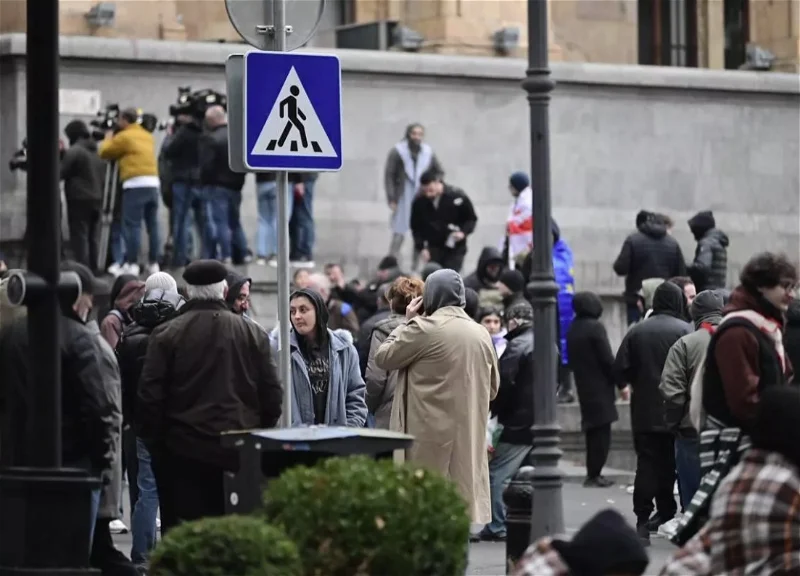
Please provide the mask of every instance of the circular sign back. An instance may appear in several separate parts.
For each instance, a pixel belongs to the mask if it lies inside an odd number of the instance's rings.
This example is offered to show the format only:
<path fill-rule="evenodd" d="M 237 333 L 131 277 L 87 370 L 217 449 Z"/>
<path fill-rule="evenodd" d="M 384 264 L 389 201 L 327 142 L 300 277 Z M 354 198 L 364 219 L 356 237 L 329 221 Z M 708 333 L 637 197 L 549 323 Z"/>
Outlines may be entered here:
<path fill-rule="evenodd" d="M 287 33 L 285 51 L 291 51 L 304 46 L 314 37 L 324 14 L 325 0 L 225 0 L 226 8 L 230 22 L 245 42 L 261 50 L 270 51 L 277 50 L 274 31 L 275 18 L 274 14 L 277 2 L 284 2 L 285 18 Z"/>

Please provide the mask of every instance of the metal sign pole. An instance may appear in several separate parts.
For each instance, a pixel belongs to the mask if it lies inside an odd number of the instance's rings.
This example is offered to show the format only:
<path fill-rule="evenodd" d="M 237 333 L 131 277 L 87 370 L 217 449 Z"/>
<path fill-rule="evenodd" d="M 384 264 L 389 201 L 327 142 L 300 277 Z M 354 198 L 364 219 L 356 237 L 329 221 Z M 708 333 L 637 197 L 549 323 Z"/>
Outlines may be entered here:
<path fill-rule="evenodd" d="M 276 179 L 278 202 L 278 283 L 279 346 L 279 363 L 281 380 L 284 384 L 284 393 L 281 423 L 283 427 L 291 427 L 292 419 L 292 395 L 291 360 L 289 340 L 290 314 L 289 298 L 290 280 L 290 247 L 288 201 L 288 173 L 284 171 L 276 172 Z M 274 51 L 282 52 L 286 51 L 286 0 L 278 0 L 273 3 L 274 15 Z M 265 0 L 265 6 L 271 4 L 273 0 Z"/>

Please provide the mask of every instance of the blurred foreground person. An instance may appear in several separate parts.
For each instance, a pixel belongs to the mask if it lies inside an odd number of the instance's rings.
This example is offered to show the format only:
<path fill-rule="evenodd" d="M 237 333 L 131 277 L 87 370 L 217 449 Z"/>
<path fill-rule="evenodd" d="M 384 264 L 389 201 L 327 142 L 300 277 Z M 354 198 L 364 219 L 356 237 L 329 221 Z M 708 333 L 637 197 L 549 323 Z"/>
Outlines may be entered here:
<path fill-rule="evenodd" d="M 273 361 L 268 337 L 255 325 L 244 321 L 232 312 L 225 301 L 227 268 L 218 261 L 198 260 L 186 267 L 183 277 L 186 282 L 189 299 L 175 319 L 158 326 L 152 331 L 139 384 L 136 422 L 138 433 L 150 453 L 161 506 L 162 534 L 167 532 L 181 522 L 224 514 L 223 472 L 238 468 L 238 456 L 235 450 L 221 447 L 220 434 L 230 430 L 274 427 L 281 413 L 282 390 Z"/>
<path fill-rule="evenodd" d="M 117 455 L 115 449 L 118 436 L 118 408 L 110 388 L 106 386 L 103 352 L 93 330 L 86 325 L 94 303 L 94 293 L 98 287 L 90 269 L 75 262 L 64 262 L 63 269 L 78 273 L 82 287 L 81 295 L 72 307 L 63 308 L 60 330 L 62 372 L 61 455 L 63 467 L 83 469 L 92 476 L 101 478 L 106 486 L 112 481 L 112 471 Z M 27 315 L 20 315 L 8 326 L 4 325 L 0 342 L 0 365 L 3 371 L 2 382 L 5 408 L 0 417 L 0 466 L 31 466 L 31 455 L 27 446 L 28 430 L 33 404 Z M 92 494 L 91 508 L 85 512 L 93 521 L 88 541 L 93 539 L 94 525 L 100 502 L 100 489 Z"/>
<path fill-rule="evenodd" d="M 796 424 L 800 418 L 800 393 L 795 387 L 771 387 L 763 390 L 751 428 L 752 446 L 720 484 L 711 503 L 709 520 L 700 531 L 679 550 L 661 572 L 661 576 L 709 576 L 723 574 L 774 576 L 800 573 L 800 446 L 800 433 Z"/>
<path fill-rule="evenodd" d="M 618 512 L 609 509 L 600 512 L 591 519 L 569 540 L 554 539 L 546 536 L 530 546 L 518 563 L 513 573 L 514 576 L 640 576 L 644 574 L 649 564 L 649 558 L 643 546 L 638 540 L 635 532 Z"/>
<path fill-rule="evenodd" d="M 402 375 L 397 384 L 391 419 L 391 429 L 413 435 L 416 440 L 405 456 L 411 462 L 428 467 L 453 481 L 466 501 L 473 522 L 485 524 L 491 520 L 486 432 L 490 402 L 496 395 L 500 384 L 496 354 L 488 332 L 465 313 L 464 284 L 458 273 L 446 269 L 432 273 L 426 281 L 422 298 L 416 298 L 408 306 L 406 312 L 407 321 L 392 332 L 379 348 L 375 356 L 375 365 L 385 371 L 402 370 Z"/>

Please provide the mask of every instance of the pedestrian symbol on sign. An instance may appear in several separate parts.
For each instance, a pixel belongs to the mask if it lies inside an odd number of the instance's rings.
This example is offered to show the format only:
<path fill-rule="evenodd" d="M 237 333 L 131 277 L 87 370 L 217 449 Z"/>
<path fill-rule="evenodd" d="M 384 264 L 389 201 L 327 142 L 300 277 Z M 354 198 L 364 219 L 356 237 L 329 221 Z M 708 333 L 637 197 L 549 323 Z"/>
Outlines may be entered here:
<path fill-rule="evenodd" d="M 337 157 L 337 155 L 327 135 L 294 67 L 292 67 L 252 150 L 253 155 Z"/>

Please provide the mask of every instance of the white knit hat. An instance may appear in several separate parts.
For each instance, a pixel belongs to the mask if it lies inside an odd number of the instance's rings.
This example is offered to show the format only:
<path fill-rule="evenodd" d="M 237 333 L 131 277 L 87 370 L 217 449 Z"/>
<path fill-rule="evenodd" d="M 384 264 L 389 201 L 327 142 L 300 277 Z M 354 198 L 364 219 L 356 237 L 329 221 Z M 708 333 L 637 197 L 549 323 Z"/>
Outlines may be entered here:
<path fill-rule="evenodd" d="M 169 293 L 177 293 L 177 284 L 174 278 L 166 272 L 157 272 L 146 278 L 145 287 L 146 291 L 148 292 L 154 289 L 159 289 Z"/>

